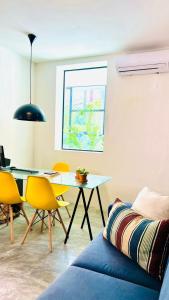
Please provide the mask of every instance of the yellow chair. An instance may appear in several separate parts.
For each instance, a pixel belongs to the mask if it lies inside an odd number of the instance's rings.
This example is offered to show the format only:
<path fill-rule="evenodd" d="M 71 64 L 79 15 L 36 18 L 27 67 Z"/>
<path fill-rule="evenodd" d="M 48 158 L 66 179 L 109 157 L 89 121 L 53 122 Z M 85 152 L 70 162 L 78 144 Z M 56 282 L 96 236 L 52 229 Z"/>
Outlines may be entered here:
<path fill-rule="evenodd" d="M 63 195 L 66 192 L 70 189 L 68 186 L 59 185 L 55 184 L 52 184 L 52 187 L 54 191 L 55 195 L 55 196 L 58 200 L 60 196 L 64 202 L 65 201 Z M 70 167 L 69 164 L 63 162 L 59 162 L 55 164 L 52 169 L 59 172 L 68 172 L 70 171 Z M 71 216 L 67 207 L 65 207 L 67 211 L 69 217 L 71 217 Z"/>
<path fill-rule="evenodd" d="M 29 224 L 29 221 L 23 208 L 23 202 L 25 201 L 24 197 L 22 197 L 20 196 L 16 182 L 12 174 L 8 172 L 0 171 L 0 203 L 6 206 L 5 207 L 4 211 L 1 205 L 2 210 L 9 220 L 10 222 L 10 237 L 12 244 L 14 241 L 14 236 L 13 217 L 13 209 L 12 205 L 15 204 L 19 204 L 24 217 L 26 220 L 27 224 Z"/>
<path fill-rule="evenodd" d="M 26 231 L 22 241 L 21 244 L 23 244 L 30 230 L 33 225 L 36 218 L 38 215 L 41 219 L 42 223 L 41 232 L 43 228 L 45 211 L 49 212 L 48 213 L 48 220 L 49 242 L 49 249 L 51 253 L 52 251 L 52 234 L 51 230 L 52 224 L 52 218 L 56 218 L 55 215 L 57 213 L 60 222 L 62 226 L 65 233 L 66 235 L 66 229 L 58 209 L 62 207 L 66 207 L 70 204 L 69 203 L 65 201 L 57 201 L 54 193 L 50 183 L 47 178 L 46 178 L 42 176 L 28 176 L 27 184 L 26 189 L 26 193 L 25 197 L 27 202 L 36 210 L 32 218 Z M 39 211 L 40 211 L 44 212 L 43 213 L 42 219 L 40 213 L 39 215 Z"/>

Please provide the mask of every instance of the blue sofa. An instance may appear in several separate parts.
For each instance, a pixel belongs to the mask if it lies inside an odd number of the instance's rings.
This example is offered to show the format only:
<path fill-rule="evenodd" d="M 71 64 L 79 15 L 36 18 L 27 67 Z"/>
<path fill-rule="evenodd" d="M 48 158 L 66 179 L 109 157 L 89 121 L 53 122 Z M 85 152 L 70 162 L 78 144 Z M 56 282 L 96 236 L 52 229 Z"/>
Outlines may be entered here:
<path fill-rule="evenodd" d="M 169 300 L 169 263 L 167 266 L 164 278 L 162 282 L 152 277 L 130 259 L 119 251 L 112 245 L 108 241 L 103 239 L 101 232 L 98 237 L 89 244 L 89 245 L 65 272 L 52 284 L 44 292 L 37 300 L 109 300 L 165 300 Z"/>

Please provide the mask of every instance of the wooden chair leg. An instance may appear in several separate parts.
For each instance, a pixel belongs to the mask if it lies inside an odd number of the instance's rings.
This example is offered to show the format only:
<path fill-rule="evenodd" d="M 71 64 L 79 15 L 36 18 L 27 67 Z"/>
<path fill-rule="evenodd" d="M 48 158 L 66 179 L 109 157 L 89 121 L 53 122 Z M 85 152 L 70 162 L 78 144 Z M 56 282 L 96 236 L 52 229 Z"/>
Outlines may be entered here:
<path fill-rule="evenodd" d="M 41 234 L 43 231 L 44 220 L 45 214 L 45 209 L 42 213 L 42 217 L 41 228 Z"/>
<path fill-rule="evenodd" d="M 52 215 L 52 226 L 55 226 L 55 220 L 56 216 L 55 218 L 56 212 L 56 210 L 53 210 Z"/>
<path fill-rule="evenodd" d="M 58 209 L 56 211 L 57 213 L 61 224 L 65 233 L 66 235 L 67 233 L 67 231 L 62 219 L 62 218 Z"/>
<path fill-rule="evenodd" d="M 36 210 L 28 226 L 24 236 L 22 240 L 21 245 L 25 243 L 24 242 L 32 226 L 35 219 L 36 215 L 38 212 L 38 210 Z"/>
<path fill-rule="evenodd" d="M 23 207 L 23 203 L 21 206 L 21 210 L 26 221 L 29 226 L 29 221 L 27 216 Z"/>
<path fill-rule="evenodd" d="M 51 221 L 52 223 L 51 215 L 51 211 L 48 211 L 48 226 L 49 240 L 48 239 L 49 243 L 48 241 L 49 245 L 49 249 L 51 253 L 52 251 L 52 225 Z"/>
<path fill-rule="evenodd" d="M 14 224 L 13 219 L 13 209 L 11 205 L 9 205 L 9 209 L 10 223 L 10 235 L 11 243 L 15 242 L 14 241 L 14 233 L 13 222 Z"/>
<path fill-rule="evenodd" d="M 3 214 L 6 219 L 6 223 L 8 227 L 9 224 L 9 220 L 10 222 L 9 215 L 9 205 L 7 204 L 1 204 L 1 208 L 2 216 Z"/>
<path fill-rule="evenodd" d="M 69 217 L 70 218 L 71 218 L 70 211 L 69 213 L 68 207 L 65 207 L 66 210 Z M 62 201 L 65 201 L 63 195 L 61 195 Z"/>
<path fill-rule="evenodd" d="M 71 217 L 70 213 L 67 207 L 65 207 L 66 210 L 69 217 L 70 219 Z"/>

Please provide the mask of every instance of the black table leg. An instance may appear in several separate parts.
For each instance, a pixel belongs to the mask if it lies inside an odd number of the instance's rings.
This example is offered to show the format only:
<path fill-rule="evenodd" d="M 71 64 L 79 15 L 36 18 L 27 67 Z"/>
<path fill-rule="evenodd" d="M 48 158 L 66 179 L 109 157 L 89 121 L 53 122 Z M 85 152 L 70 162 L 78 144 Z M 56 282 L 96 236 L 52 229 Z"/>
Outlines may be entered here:
<path fill-rule="evenodd" d="M 23 196 L 23 180 L 21 179 L 16 179 L 16 181 L 20 195 Z"/>
<path fill-rule="evenodd" d="M 101 201 L 100 194 L 98 186 L 97 185 L 96 189 L 98 197 L 98 198 L 100 209 L 101 214 L 102 218 L 103 226 L 105 226 L 105 221 L 103 212 L 102 205 Z"/>
<path fill-rule="evenodd" d="M 64 244 L 66 244 L 69 237 L 69 235 L 71 228 L 74 218 L 76 211 L 79 201 L 80 197 L 82 193 L 82 189 L 79 190 L 81 191 L 79 191 L 75 205 L 71 218 L 67 232 L 66 237 L 64 241 Z"/>
<path fill-rule="evenodd" d="M 92 234 L 91 229 L 89 218 L 87 209 L 85 197 L 83 189 L 84 188 L 80 188 L 80 189 L 82 193 L 83 202 L 84 206 L 85 213 L 87 221 L 89 233 L 90 239 L 91 241 L 93 238 Z"/>
<path fill-rule="evenodd" d="M 91 191 L 89 198 L 89 200 L 87 206 L 87 211 L 88 211 L 92 197 L 94 191 L 94 187 Z M 83 229 L 84 223 L 86 218 L 86 214 L 85 212 L 81 226 L 81 229 Z"/>

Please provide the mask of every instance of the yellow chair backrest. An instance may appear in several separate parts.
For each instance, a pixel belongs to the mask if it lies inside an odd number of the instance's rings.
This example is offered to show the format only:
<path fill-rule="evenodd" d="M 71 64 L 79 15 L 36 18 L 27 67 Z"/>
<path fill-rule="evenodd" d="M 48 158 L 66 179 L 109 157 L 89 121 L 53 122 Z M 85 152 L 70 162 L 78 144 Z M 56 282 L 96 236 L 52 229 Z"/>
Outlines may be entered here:
<path fill-rule="evenodd" d="M 70 170 L 70 168 L 69 164 L 63 162 L 59 162 L 55 164 L 52 169 L 56 171 L 65 172 L 69 172 Z"/>
<path fill-rule="evenodd" d="M 27 184 L 26 189 L 26 193 L 25 198 L 26 196 L 26 200 L 33 208 L 37 209 L 50 210 L 58 208 L 58 205 L 52 188 L 47 178 L 40 176 L 28 176 Z"/>
<path fill-rule="evenodd" d="M 69 164 L 68 164 L 64 162 L 59 162 L 55 164 L 52 169 L 59 172 L 68 172 L 70 171 L 70 167 Z M 62 185 L 53 184 L 54 192 L 55 190 L 56 195 L 60 195 L 66 192 L 71 188 L 68 187 L 63 185 L 61 186 Z"/>
<path fill-rule="evenodd" d="M 17 185 L 15 180 L 12 174 L 8 172 L 0 171 L 0 201 L 1 203 L 10 204 L 14 204 L 18 202 L 18 204 L 21 200 Z"/>

